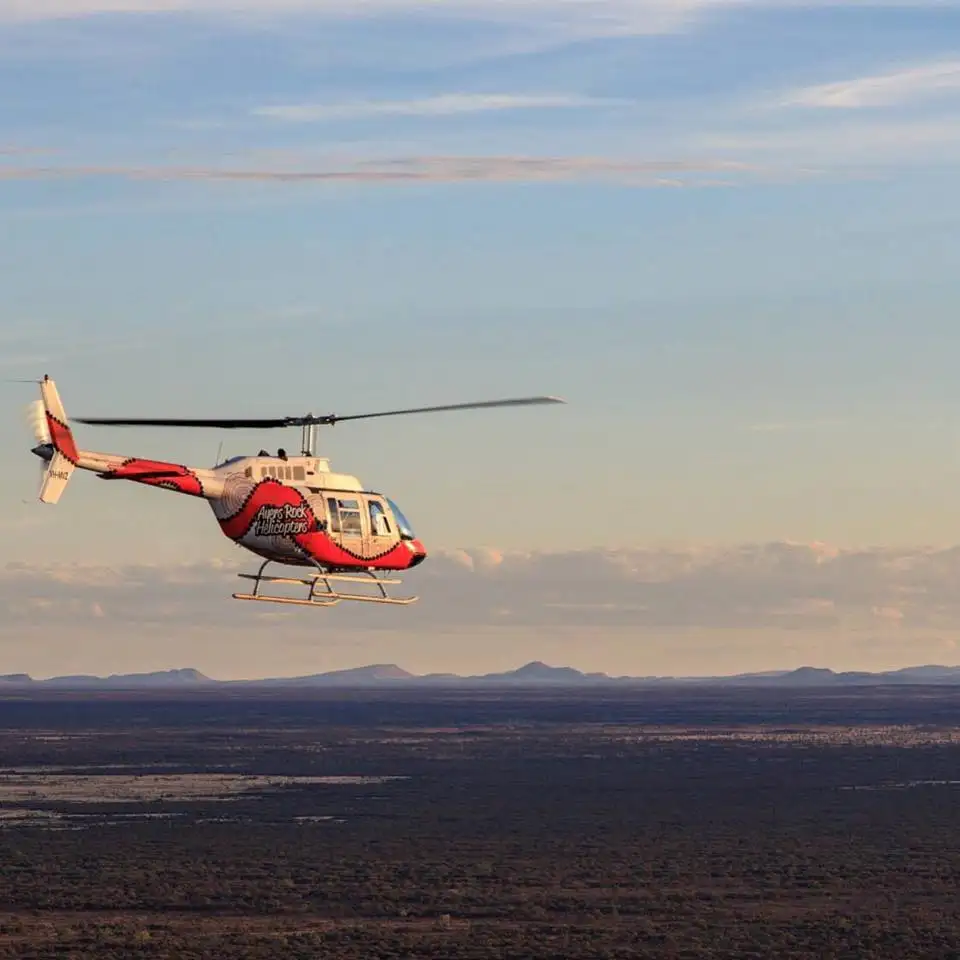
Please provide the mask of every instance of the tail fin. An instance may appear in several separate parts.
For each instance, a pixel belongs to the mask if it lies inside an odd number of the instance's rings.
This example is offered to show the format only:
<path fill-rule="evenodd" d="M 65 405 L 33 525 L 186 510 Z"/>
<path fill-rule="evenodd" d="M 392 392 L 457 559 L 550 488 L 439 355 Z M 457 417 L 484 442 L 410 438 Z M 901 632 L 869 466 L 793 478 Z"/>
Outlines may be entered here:
<path fill-rule="evenodd" d="M 37 446 L 33 449 L 34 453 L 48 463 L 42 468 L 41 483 L 38 498 L 43 503 L 55 504 L 59 499 L 78 463 L 79 457 L 72 433 L 67 423 L 67 418 L 54 381 L 45 376 L 40 383 L 41 400 L 34 403 L 31 414 Z"/>

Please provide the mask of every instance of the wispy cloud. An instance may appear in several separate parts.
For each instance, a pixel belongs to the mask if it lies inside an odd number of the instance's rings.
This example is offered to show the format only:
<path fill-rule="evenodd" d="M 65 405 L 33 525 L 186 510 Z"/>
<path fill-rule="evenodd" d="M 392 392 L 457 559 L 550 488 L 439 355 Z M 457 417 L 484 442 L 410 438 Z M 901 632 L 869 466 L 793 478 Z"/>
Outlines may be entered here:
<path fill-rule="evenodd" d="M 956 163 L 960 155 L 960 118 L 952 115 L 927 119 L 910 119 L 883 121 L 849 120 L 842 122 L 818 122 L 783 128 L 742 129 L 738 132 L 705 135 L 696 139 L 695 147 L 704 152 L 722 155 L 727 152 L 759 162 L 807 165 L 821 169 L 853 168 L 858 176 L 865 177 L 884 168 L 905 167 Z"/>
<path fill-rule="evenodd" d="M 30 370 L 36 376 L 39 366 L 89 356 L 103 356 L 146 349 L 148 345 L 140 338 L 125 341 L 113 339 L 99 341 L 87 339 L 78 341 L 58 337 L 44 341 L 42 345 L 36 343 L 33 349 L 8 350 L 0 353 L 0 370 Z"/>
<path fill-rule="evenodd" d="M 35 352 L 36 353 L 5 353 L 0 356 L 0 369 L 4 370 L 23 367 L 34 366 L 50 362 L 52 354 Z"/>
<path fill-rule="evenodd" d="M 469 26 L 476 23 L 492 30 L 474 31 L 465 51 L 462 40 L 454 60 L 482 60 L 492 56 L 521 56 L 561 48 L 574 43 L 609 38 L 667 35 L 683 32 L 696 25 L 718 3 L 725 5 L 729 0 L 503 0 L 445 0 L 423 4 L 422 0 L 0 0 L 0 24 L 44 24 L 102 16 L 123 15 L 134 25 L 145 18 L 175 15 L 216 19 L 247 30 L 275 29 L 298 20 L 315 23 L 405 19 L 428 28 L 430 24 Z M 85 55 L 98 55 L 88 35 L 79 44 Z M 20 56 L 32 46 L 11 46 L 8 56 Z M 101 49 L 99 56 L 124 47 L 115 43 Z M 78 41 L 75 37 L 68 46 L 71 57 L 76 55 Z M 441 59 L 451 56 L 449 49 Z"/>
<path fill-rule="evenodd" d="M 647 31 L 676 25 L 701 12 L 748 7 L 770 8 L 848 7 L 877 8 L 904 6 L 904 0 L 492 0 L 448 0 L 427 4 L 419 0 L 252 0 L 0 0 L 0 18 L 8 20 L 48 20 L 84 17 L 101 14 L 163 14 L 188 12 L 226 14 L 263 14 L 275 16 L 291 13 L 307 13 L 355 17 L 416 12 L 440 16 L 464 15 L 490 20 L 503 20 L 519 17 L 539 17 L 554 23 L 568 22 L 576 18 L 589 19 L 612 30 Z M 910 7 L 957 7 L 957 0 L 906 0 Z"/>
<path fill-rule="evenodd" d="M 307 9 L 322 5 L 305 0 L 267 0 L 267 3 L 247 2 L 243 0 L 0 0 L 0 19 L 11 21 L 25 21 L 71 19 L 80 18 L 102 14 L 156 14 L 197 11 L 239 12 L 245 10 L 263 9 L 268 3 L 278 9 Z"/>
<path fill-rule="evenodd" d="M 291 122 L 307 122 L 389 116 L 437 117 L 465 114 L 519 110 L 564 109 L 621 104 L 625 101 L 564 94 L 550 95 L 530 95 L 479 93 L 454 93 L 418 99 L 398 100 L 367 100 L 339 103 L 312 103 L 285 105 L 262 106 L 251 111 L 253 115 Z"/>
<path fill-rule="evenodd" d="M 100 14 L 162 14 L 192 12 L 210 14 L 264 14 L 274 16 L 294 13 L 349 17 L 417 13 L 438 16 L 465 16 L 491 20 L 501 20 L 519 17 L 540 17 L 555 23 L 563 23 L 575 19 L 591 19 L 609 28 L 674 23 L 686 14 L 715 4 L 717 0 L 569 0 L 499 0 L 445 0 L 441 3 L 424 4 L 419 0 L 241 0 L 0 0 L 0 18 L 8 20 L 46 20 L 76 18 Z"/>
<path fill-rule="evenodd" d="M 794 92 L 784 99 L 784 105 L 832 109 L 854 109 L 893 106 L 930 98 L 948 92 L 960 90 L 960 60 L 947 60 L 938 62 L 840 81 L 807 87 Z"/>
<path fill-rule="evenodd" d="M 364 161 L 329 169 L 291 169 L 198 167 L 14 166 L 0 166 L 0 180 L 116 178 L 134 180 L 292 183 L 367 184 L 489 182 L 565 182 L 583 180 L 603 180 L 642 186 L 682 186 L 701 174 L 710 174 L 710 183 L 720 183 L 719 175 L 735 176 L 757 171 L 749 165 L 730 160 L 623 160 L 599 157 L 433 156 L 377 161 Z"/>
<path fill-rule="evenodd" d="M 848 421 L 841 419 L 817 419 L 819 420 L 801 421 L 763 422 L 751 424 L 748 428 L 751 432 L 764 433 L 776 433 L 815 430 L 845 425 Z"/>
<path fill-rule="evenodd" d="M 55 152 L 46 148 L 25 146 L 17 144 L 8 144 L 0 143 L 0 156 L 8 157 L 49 154 Z"/>

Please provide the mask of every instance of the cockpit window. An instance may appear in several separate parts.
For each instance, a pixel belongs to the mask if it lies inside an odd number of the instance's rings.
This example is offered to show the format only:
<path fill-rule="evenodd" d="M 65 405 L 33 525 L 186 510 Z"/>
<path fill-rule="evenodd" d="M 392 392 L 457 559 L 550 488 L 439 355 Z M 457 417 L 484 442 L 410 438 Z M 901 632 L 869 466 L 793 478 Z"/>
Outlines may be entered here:
<path fill-rule="evenodd" d="M 411 540 L 415 539 L 415 535 L 409 523 L 397 504 L 388 498 L 385 498 L 390 507 L 396 521 L 400 535 L 402 539 Z"/>
<path fill-rule="evenodd" d="M 371 533 L 375 536 L 390 536 L 391 532 L 391 526 L 382 504 L 379 500 L 369 499 L 369 509 L 371 525 Z"/>

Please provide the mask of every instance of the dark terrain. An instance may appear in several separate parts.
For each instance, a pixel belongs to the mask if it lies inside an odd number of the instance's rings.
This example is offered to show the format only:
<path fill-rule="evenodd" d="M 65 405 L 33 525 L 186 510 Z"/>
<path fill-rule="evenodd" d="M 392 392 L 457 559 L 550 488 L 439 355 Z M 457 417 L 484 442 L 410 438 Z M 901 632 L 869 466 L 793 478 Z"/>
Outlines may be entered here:
<path fill-rule="evenodd" d="M 960 955 L 960 688 L 899 686 L 844 689 L 319 690 L 234 690 L 109 692 L 11 691 L 0 695 L 0 956 L 21 958 L 154 957 L 183 958 L 530 958 L 954 958 Z"/>

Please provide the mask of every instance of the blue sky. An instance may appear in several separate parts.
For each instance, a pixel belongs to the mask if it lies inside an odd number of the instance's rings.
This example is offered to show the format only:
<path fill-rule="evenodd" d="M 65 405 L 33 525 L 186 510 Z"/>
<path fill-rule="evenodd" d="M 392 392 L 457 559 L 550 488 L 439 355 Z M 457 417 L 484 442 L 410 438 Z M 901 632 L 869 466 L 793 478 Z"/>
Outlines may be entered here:
<path fill-rule="evenodd" d="M 562 394 L 569 406 L 344 425 L 323 438 L 335 466 L 396 497 L 430 548 L 576 556 L 588 573 L 607 549 L 663 551 L 774 542 L 908 550 L 960 538 L 960 380 L 956 242 L 960 226 L 960 3 L 539 0 L 428 3 L 376 0 L 364 6 L 323 0 L 0 0 L 0 271 L 0 377 L 55 376 L 71 415 L 266 415 L 371 409 L 534 393 Z M 202 504 L 79 477 L 52 511 L 29 504 L 37 474 L 19 409 L 34 397 L 30 386 L 0 383 L 6 409 L 0 439 L 12 453 L 3 476 L 0 562 L 171 565 L 182 559 L 236 559 Z M 81 445 L 205 464 L 216 455 L 296 442 L 297 437 L 86 430 L 77 431 Z M 677 644 L 653 659 L 613 638 L 595 654 L 640 671 L 676 668 Z M 736 654 L 734 667 L 782 665 L 765 620 L 754 652 Z M 391 659 L 407 627 L 343 657 Z M 457 669 L 428 644 L 417 656 L 432 669 Z M 919 657 L 903 634 L 893 660 Z M 226 576 L 211 588 L 214 605 L 233 588 Z M 367 637 L 363 613 L 345 624 Z"/>

